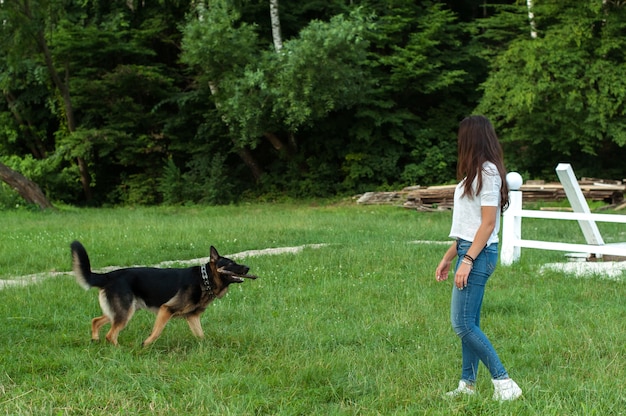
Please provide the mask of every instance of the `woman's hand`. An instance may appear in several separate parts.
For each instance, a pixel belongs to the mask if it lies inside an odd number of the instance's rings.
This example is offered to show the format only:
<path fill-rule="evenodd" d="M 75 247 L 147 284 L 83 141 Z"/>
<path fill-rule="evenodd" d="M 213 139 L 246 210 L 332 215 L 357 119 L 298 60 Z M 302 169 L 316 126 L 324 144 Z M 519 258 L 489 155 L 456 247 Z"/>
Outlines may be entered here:
<path fill-rule="evenodd" d="M 455 274 L 455 285 L 459 290 L 463 290 L 467 285 L 468 280 L 472 267 L 471 265 L 464 262 L 461 262 Z"/>
<path fill-rule="evenodd" d="M 444 259 L 442 259 L 438 266 L 436 270 L 436 280 L 439 281 L 445 281 L 448 277 L 451 265 L 452 262 L 448 260 Z"/>
<path fill-rule="evenodd" d="M 436 270 L 436 281 L 445 281 L 448 277 L 449 272 L 451 267 L 452 261 L 456 256 L 456 243 L 452 243 L 444 255 L 438 266 Z"/>

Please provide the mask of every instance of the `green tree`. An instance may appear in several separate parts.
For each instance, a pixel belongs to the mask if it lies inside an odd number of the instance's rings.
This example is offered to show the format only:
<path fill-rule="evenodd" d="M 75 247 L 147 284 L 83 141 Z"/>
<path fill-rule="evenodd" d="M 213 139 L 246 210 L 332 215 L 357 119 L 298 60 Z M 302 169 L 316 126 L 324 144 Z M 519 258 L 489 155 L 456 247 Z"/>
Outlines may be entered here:
<path fill-rule="evenodd" d="M 54 46 L 55 55 L 66 59 L 72 71 L 74 95 L 79 127 L 74 134 L 65 136 L 59 140 L 58 145 L 67 152 L 81 154 L 92 166 L 99 194 L 110 201 L 120 201 L 130 203 L 158 203 L 156 178 L 161 174 L 169 143 L 176 138 L 164 134 L 165 126 L 175 107 L 171 100 L 185 83 L 181 70 L 176 64 L 179 35 L 172 17 L 182 17 L 186 6 L 175 2 L 149 5 L 142 2 L 128 2 L 119 5 L 94 1 L 79 8 L 76 17 L 64 21 L 57 29 Z"/>
<path fill-rule="evenodd" d="M 0 87 L 7 106 L 5 111 L 0 113 L 3 123 L 0 132 L 0 154 L 8 165 L 3 165 L 5 180 L 28 200 L 28 189 L 17 188 L 26 178 L 13 170 L 21 171 L 39 182 L 56 162 L 49 163 L 47 168 L 41 169 L 38 173 L 25 168 L 25 164 L 19 161 L 20 157 L 8 158 L 12 155 L 24 155 L 31 166 L 34 160 L 44 160 L 54 150 L 54 146 L 49 126 L 59 127 L 57 123 L 50 123 L 51 108 L 63 108 L 57 120 L 67 125 L 73 121 L 73 111 L 67 86 L 52 63 L 52 59 L 45 36 L 46 22 L 40 11 L 44 7 L 52 16 L 56 16 L 56 5 L 45 2 L 22 1 L 0 2 L 0 19 L 3 23 L 0 29 L 0 37 L 2 45 L 0 49 Z M 51 98 L 49 91 L 54 89 L 57 93 Z M 80 166 L 85 167 L 83 163 L 79 161 Z M 33 189 L 33 184 L 26 187 Z"/>
<path fill-rule="evenodd" d="M 44 63 L 52 87 L 56 92 L 57 98 L 59 122 L 63 123 L 63 129 L 70 134 L 74 133 L 76 129 L 75 111 L 70 90 L 67 62 L 56 60 L 50 47 L 49 39 L 52 28 L 63 19 L 65 11 L 63 2 L 40 0 L 16 0 L 3 5 L 3 14 L 7 17 L 5 21 L 9 28 L 5 28 L 4 44 L 14 53 L 23 54 L 21 48 L 40 55 L 36 58 Z M 84 192 L 87 199 L 91 199 L 90 176 L 87 164 L 80 154 L 76 159 Z M 6 63 L 15 62 L 17 57 L 8 57 Z"/>
<path fill-rule="evenodd" d="M 573 163 L 578 173 L 590 176 L 602 174 L 623 175 L 621 161 L 625 155 L 626 134 L 626 7 L 620 2 L 589 2 L 561 1 L 556 2 L 537 2 L 534 7 L 535 27 L 539 36 L 533 39 L 527 30 L 517 35 L 504 52 L 494 59 L 489 77 L 483 86 L 484 96 L 477 110 L 493 118 L 506 145 L 507 154 L 516 168 L 537 176 L 552 174 L 557 163 L 564 161 Z M 527 16 L 526 4 L 518 6 L 519 16 Z"/>
<path fill-rule="evenodd" d="M 38 104 L 50 114 L 44 125 L 55 121 L 55 130 L 45 138 L 47 152 L 38 152 L 41 163 L 70 172 L 59 163 L 63 160 L 76 161 L 86 199 L 90 201 L 93 188 L 97 191 L 99 201 L 156 202 L 156 177 L 161 171 L 170 137 L 164 136 L 165 125 L 174 106 L 169 100 L 178 91 L 176 83 L 183 89 L 185 80 L 177 63 L 177 42 L 180 34 L 172 17 L 183 17 L 187 2 L 160 2 L 154 5 L 131 1 L 117 4 L 96 0 L 81 2 L 22 0 L 4 3 L 2 9 L 8 23 L 3 28 L 3 42 L 11 52 L 6 55 L 8 96 L 14 96 L 16 103 L 25 102 L 31 91 L 17 81 L 29 73 L 21 62 L 31 62 L 37 76 L 28 86 L 43 84 L 45 88 L 44 105 Z M 27 143 L 37 143 L 24 134 L 19 137 Z M 66 177 L 65 188 L 72 187 Z"/>
<path fill-rule="evenodd" d="M 350 127 L 352 138 L 342 169 L 346 172 L 345 186 L 362 191 L 379 186 L 405 184 L 429 184 L 446 182 L 454 178 L 456 159 L 456 127 L 460 118 L 467 114 L 480 98 L 474 88 L 486 68 L 482 60 L 472 55 L 470 47 L 470 28 L 457 20 L 457 15 L 441 4 L 434 2 L 416 2 L 407 0 L 394 2 L 374 1 L 367 2 L 368 7 L 377 14 L 376 29 L 370 33 L 371 44 L 370 65 L 372 69 L 372 78 L 377 88 L 356 108 L 354 124 Z"/>
<path fill-rule="evenodd" d="M 268 142 L 277 152 L 274 157 L 292 159 L 299 150 L 299 129 L 316 124 L 331 112 L 353 105 L 364 91 L 365 70 L 364 66 L 367 43 L 360 34 L 368 23 L 355 15 L 349 18 L 338 16 L 327 22 L 313 21 L 296 37 L 285 40 L 281 50 L 260 47 L 256 26 L 241 22 L 239 13 L 228 1 L 215 1 L 199 10 L 198 15 L 191 18 L 185 30 L 182 60 L 200 71 L 199 79 L 211 87 L 217 108 L 230 129 L 231 139 L 236 149 L 255 149 Z M 269 160 L 264 163 L 269 166 L 273 161 Z"/>

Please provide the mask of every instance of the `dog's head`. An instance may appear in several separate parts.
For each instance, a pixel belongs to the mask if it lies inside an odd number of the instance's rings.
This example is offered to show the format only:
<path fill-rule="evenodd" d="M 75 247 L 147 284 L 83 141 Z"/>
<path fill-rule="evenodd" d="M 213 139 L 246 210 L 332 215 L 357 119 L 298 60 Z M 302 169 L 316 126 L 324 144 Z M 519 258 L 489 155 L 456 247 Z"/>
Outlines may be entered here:
<path fill-rule="evenodd" d="M 210 260 L 209 264 L 214 284 L 214 292 L 217 297 L 221 297 L 226 293 L 228 286 L 232 283 L 242 283 L 245 278 L 252 279 L 256 279 L 257 276 L 249 274 L 249 267 L 245 265 L 239 264 L 233 260 L 226 257 L 221 256 L 215 248 L 216 247 L 211 246 L 210 251 Z"/>

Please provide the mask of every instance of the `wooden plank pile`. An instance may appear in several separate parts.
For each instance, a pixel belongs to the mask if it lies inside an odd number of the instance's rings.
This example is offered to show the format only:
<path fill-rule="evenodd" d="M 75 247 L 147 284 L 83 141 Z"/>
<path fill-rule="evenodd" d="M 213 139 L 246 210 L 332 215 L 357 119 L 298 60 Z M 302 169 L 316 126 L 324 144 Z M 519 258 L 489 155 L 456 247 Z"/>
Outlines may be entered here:
<path fill-rule="evenodd" d="M 617 207 L 624 202 L 624 194 L 626 191 L 626 185 L 621 181 L 613 181 L 600 179 L 586 178 L 582 178 L 578 182 L 582 192 L 587 200 L 596 201 L 602 201 L 606 203 Z M 521 187 L 524 202 L 559 201 L 567 198 L 563 186 L 559 183 L 545 183 L 542 181 L 529 181 Z"/>
<path fill-rule="evenodd" d="M 452 208 L 455 185 L 443 185 L 426 187 L 417 186 L 407 187 L 400 191 L 384 192 L 368 192 L 357 197 L 357 204 L 384 204 L 401 206 L 422 211 L 448 210 Z M 617 209 L 626 208 L 624 201 L 624 194 L 626 190 L 626 186 L 623 181 L 616 181 L 588 178 L 582 178 L 578 183 L 586 199 L 594 201 L 603 201 Z M 562 185 L 558 182 L 528 181 L 520 189 L 523 193 L 523 202 L 557 201 L 566 199 L 566 195 Z"/>

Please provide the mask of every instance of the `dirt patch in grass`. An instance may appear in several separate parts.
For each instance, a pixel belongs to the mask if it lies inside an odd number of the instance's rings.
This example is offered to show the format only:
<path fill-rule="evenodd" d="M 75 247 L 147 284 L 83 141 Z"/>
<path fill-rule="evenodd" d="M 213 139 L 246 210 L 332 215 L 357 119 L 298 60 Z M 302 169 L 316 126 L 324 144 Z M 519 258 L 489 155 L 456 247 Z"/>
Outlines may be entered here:
<path fill-rule="evenodd" d="M 269 255 L 276 255 L 288 253 L 291 254 L 297 254 L 305 248 L 320 248 L 327 244 L 307 244 L 302 246 L 269 248 L 256 250 L 249 250 L 238 253 L 230 254 L 225 256 L 236 260 L 251 257 Z M 13 286 L 23 286 L 35 283 L 45 278 L 56 277 L 66 275 L 71 275 L 71 271 L 65 272 L 46 272 L 15 277 L 8 279 L 0 279 L 0 290 Z M 171 261 L 165 261 L 148 267 L 157 267 L 162 268 L 178 266 L 190 266 L 204 264 L 209 262 L 209 257 L 204 257 L 195 259 Z M 99 273 L 104 273 L 121 268 L 121 266 L 109 266 L 93 271 Z M 129 267 L 145 267 L 145 265 L 138 265 L 136 266 L 126 266 Z"/>

